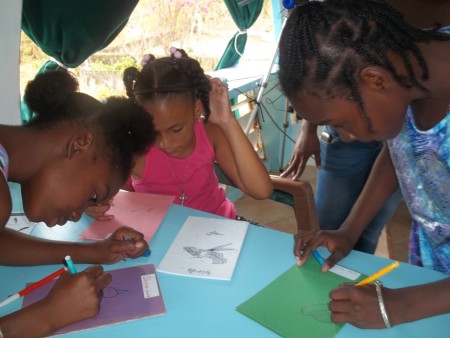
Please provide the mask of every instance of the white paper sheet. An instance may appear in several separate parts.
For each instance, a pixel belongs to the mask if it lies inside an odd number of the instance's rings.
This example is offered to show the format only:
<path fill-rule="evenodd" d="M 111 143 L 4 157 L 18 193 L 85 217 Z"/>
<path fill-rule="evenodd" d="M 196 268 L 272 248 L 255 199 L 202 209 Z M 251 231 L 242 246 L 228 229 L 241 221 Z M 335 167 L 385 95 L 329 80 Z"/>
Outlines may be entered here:
<path fill-rule="evenodd" d="M 12 214 L 8 221 L 6 225 L 6 227 L 14 230 L 19 231 L 28 235 L 32 232 L 37 223 L 33 222 L 32 222 L 23 214 Z"/>
<path fill-rule="evenodd" d="M 198 217 L 190 216 L 184 224 L 158 267 L 157 271 L 162 272 L 187 276 L 205 278 L 227 280 L 231 280 L 235 267 L 237 263 L 248 227 L 248 222 L 226 219 Z"/>

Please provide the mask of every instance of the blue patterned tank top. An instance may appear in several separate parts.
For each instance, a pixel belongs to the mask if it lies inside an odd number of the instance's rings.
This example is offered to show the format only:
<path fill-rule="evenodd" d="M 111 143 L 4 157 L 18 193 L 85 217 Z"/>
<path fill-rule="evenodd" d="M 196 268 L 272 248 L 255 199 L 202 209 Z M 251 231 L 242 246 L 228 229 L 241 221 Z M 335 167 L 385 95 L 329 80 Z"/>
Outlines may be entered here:
<path fill-rule="evenodd" d="M 411 263 L 450 274 L 450 118 L 449 114 L 431 129 L 424 131 L 419 130 L 415 125 L 411 109 L 408 108 L 405 123 L 401 131 L 397 137 L 388 141 L 390 153 L 403 194 L 413 220 L 411 236 L 409 258 Z"/>
<path fill-rule="evenodd" d="M 6 181 L 8 180 L 8 174 L 9 162 L 9 158 L 7 153 L 4 147 L 0 144 L 0 171 L 3 175 L 4 176 Z"/>

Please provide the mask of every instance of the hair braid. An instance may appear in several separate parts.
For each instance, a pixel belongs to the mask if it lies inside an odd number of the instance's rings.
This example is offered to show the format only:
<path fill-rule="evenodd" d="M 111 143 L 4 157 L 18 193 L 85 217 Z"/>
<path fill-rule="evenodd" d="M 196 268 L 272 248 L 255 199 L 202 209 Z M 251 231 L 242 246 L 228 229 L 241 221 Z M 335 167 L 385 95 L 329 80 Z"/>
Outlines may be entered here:
<path fill-rule="evenodd" d="M 365 124 L 366 124 L 368 131 L 372 131 L 372 126 L 370 120 L 364 110 L 364 104 L 359 91 L 357 81 L 353 75 L 355 72 L 356 66 L 350 61 L 352 60 L 347 60 L 343 66 L 343 71 L 345 79 L 351 91 L 352 97 L 357 103 L 360 107 L 361 114 Z"/>
<path fill-rule="evenodd" d="M 189 57 L 186 55 L 181 64 L 182 69 L 185 73 L 186 77 L 189 78 L 192 83 L 193 88 L 195 88 L 195 93 L 196 97 L 201 101 L 204 108 L 204 116 L 206 121 L 210 114 L 209 97 L 209 93 L 211 89 L 211 86 L 209 81 L 198 61 Z"/>
<path fill-rule="evenodd" d="M 209 94 L 211 87 L 209 81 L 197 60 L 189 57 L 185 51 L 181 49 L 171 48 L 171 56 L 159 58 L 150 57 L 140 72 L 132 67 L 125 70 L 124 77 L 124 84 L 128 95 L 129 91 L 136 99 L 140 103 L 172 97 L 182 97 L 194 103 L 196 99 L 200 99 L 204 107 L 206 119 L 210 115 L 209 99 Z"/>
<path fill-rule="evenodd" d="M 429 77 L 429 69 L 417 43 L 450 40 L 448 36 L 434 30 L 424 31 L 408 25 L 403 19 L 403 15 L 382 0 L 325 0 L 323 1 L 312 1 L 298 6 L 292 10 L 282 33 L 279 46 L 279 63 L 280 67 L 279 76 L 280 85 L 287 96 L 293 96 L 300 90 L 310 90 L 320 88 L 330 88 L 322 91 L 321 95 L 330 97 L 338 95 L 352 97 L 360 107 L 364 107 L 357 85 L 360 70 L 367 64 L 372 64 L 385 68 L 399 84 L 407 88 L 416 87 L 422 90 L 427 90 L 421 82 Z M 399 73 L 390 59 L 388 51 L 395 53 L 400 59 L 406 71 L 405 75 Z M 419 65 L 420 76 L 416 75 L 413 65 L 414 61 Z"/>

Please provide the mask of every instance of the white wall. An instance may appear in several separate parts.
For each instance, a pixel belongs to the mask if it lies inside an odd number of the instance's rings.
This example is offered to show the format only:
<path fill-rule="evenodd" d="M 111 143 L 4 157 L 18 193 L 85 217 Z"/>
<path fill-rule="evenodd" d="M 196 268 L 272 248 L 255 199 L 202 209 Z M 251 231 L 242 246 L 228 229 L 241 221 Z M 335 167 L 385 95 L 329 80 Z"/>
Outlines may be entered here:
<path fill-rule="evenodd" d="M 22 0 L 0 0 L 0 40 L 1 44 L 0 65 L 0 123 L 5 124 L 20 124 L 20 75 L 19 71 L 20 57 L 20 40 L 21 22 Z"/>

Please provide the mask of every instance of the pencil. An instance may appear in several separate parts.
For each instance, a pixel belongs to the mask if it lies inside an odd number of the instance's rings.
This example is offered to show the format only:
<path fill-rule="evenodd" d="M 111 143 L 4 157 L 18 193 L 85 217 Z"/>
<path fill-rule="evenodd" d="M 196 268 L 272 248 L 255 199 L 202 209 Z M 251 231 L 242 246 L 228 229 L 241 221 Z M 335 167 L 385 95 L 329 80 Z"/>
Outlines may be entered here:
<path fill-rule="evenodd" d="M 388 265 L 370 276 L 363 280 L 357 283 L 356 286 L 366 285 L 366 284 L 370 283 L 375 280 L 382 276 L 383 276 L 390 272 L 399 266 L 399 262 L 398 261 L 394 261 L 394 262 Z"/>
<path fill-rule="evenodd" d="M 320 255 L 317 250 L 313 250 L 312 255 L 313 253 L 313 255 L 320 265 L 324 265 L 325 261 Z"/>
<path fill-rule="evenodd" d="M 0 303 L 0 307 L 4 306 L 25 295 L 41 286 L 57 277 L 61 275 L 66 271 L 67 271 L 67 268 L 61 268 L 55 272 L 34 283 L 18 292 L 10 296 Z"/>
<path fill-rule="evenodd" d="M 68 268 L 71 273 L 72 274 L 76 274 L 77 272 L 77 271 L 70 256 L 66 256 L 65 259 L 66 263 Z"/>

